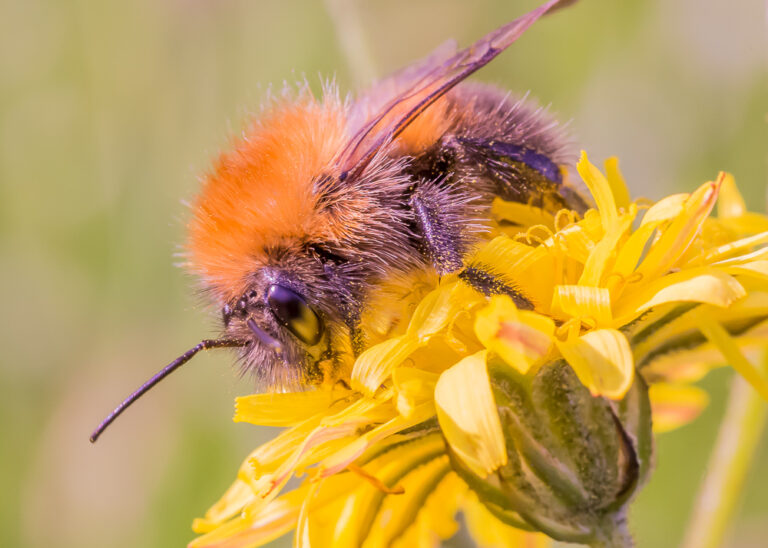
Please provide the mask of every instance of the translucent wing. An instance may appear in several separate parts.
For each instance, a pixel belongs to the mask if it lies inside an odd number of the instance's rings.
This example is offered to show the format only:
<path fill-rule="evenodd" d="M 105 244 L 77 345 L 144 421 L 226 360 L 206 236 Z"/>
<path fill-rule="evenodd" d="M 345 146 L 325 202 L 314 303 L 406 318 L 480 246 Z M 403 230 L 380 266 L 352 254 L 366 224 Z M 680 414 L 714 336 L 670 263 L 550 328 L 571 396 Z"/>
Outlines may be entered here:
<path fill-rule="evenodd" d="M 355 100 L 348 118 L 348 127 L 351 134 L 358 137 L 364 129 L 370 129 L 369 122 L 381 119 L 383 115 L 389 113 L 391 118 L 392 113 L 391 109 L 398 100 L 405 99 L 404 95 L 409 95 L 424 79 L 438 68 L 447 64 L 451 58 L 455 56 L 458 50 L 458 46 L 455 40 L 448 40 L 439 46 L 426 57 L 399 70 L 378 81 L 368 89 L 363 91 Z"/>
<path fill-rule="evenodd" d="M 364 96 L 357 112 L 353 114 L 358 121 L 352 124 L 359 126 L 355 134 L 338 157 L 342 180 L 362 171 L 383 145 L 399 135 L 418 115 L 457 84 L 488 63 L 513 43 L 537 20 L 551 10 L 573 2 L 573 0 L 550 0 L 532 11 L 488 34 L 468 48 L 457 52 L 446 43 L 424 60 L 404 69 L 380 83 L 383 87 L 378 91 L 374 90 L 368 96 Z M 379 106 L 378 113 L 363 123 L 358 120 L 367 118 L 362 111 L 373 111 Z"/>

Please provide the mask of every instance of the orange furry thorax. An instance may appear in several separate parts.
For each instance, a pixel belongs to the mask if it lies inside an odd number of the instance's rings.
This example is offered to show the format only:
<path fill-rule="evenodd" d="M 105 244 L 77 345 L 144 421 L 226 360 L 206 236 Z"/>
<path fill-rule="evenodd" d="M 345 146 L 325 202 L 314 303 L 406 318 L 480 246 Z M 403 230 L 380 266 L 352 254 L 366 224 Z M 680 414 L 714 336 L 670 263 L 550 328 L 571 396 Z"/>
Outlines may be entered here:
<path fill-rule="evenodd" d="M 316 211 L 316 198 L 312 187 L 316 177 L 332 169 L 335 156 L 345 141 L 345 119 L 342 105 L 337 101 L 318 102 L 311 99 L 303 99 L 297 102 L 278 105 L 263 119 L 252 124 L 243 137 L 236 141 L 232 150 L 221 154 L 212 171 L 206 176 L 202 190 L 194 205 L 192 219 L 189 224 L 189 248 L 193 269 L 200 274 L 205 282 L 230 298 L 237 296 L 245 287 L 247 274 L 264 265 L 266 247 L 328 231 L 326 219 Z"/>
<path fill-rule="evenodd" d="M 235 141 L 232 149 L 221 154 L 210 173 L 205 177 L 202 189 L 193 206 L 193 216 L 188 225 L 189 237 L 187 246 L 192 270 L 224 300 L 235 299 L 245 290 L 249 274 L 268 264 L 267 248 L 279 246 L 292 247 L 302 242 L 325 239 L 338 242 L 346 231 L 355 230 L 346 217 L 343 224 L 329 212 L 317 207 L 319 196 L 314 184 L 321 176 L 338 177 L 335 160 L 349 138 L 345 106 L 335 97 L 326 95 L 321 102 L 305 93 L 298 101 L 277 104 L 263 118 L 252 123 L 243 136 Z M 398 138 L 393 148 L 400 153 L 413 154 L 432 145 L 449 126 L 445 101 L 439 101 L 413 122 Z"/>

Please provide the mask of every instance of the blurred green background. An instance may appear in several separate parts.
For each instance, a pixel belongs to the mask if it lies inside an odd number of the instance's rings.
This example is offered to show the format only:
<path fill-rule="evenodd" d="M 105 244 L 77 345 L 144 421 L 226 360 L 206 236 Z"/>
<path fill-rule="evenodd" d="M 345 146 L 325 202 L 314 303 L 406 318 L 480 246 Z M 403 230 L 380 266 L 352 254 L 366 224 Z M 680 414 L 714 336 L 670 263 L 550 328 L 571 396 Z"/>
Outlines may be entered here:
<path fill-rule="evenodd" d="M 226 351 L 203 356 L 151 393 L 93 447 L 87 435 L 105 413 L 158 368 L 214 330 L 216 319 L 172 257 L 184 240 L 185 202 L 195 194 L 199 175 L 264 98 L 268 85 L 307 77 L 316 89 L 320 75 L 335 75 L 345 91 L 355 87 L 331 19 L 322 1 L 124 1 L 5 1 L 0 8 L 0 306 L 2 310 L 0 389 L 0 547 L 180 547 L 192 537 L 190 522 L 222 494 L 246 453 L 272 432 L 230 422 L 234 396 L 250 392 L 250 382 L 237 380 Z M 519 43 L 475 77 L 521 92 L 528 90 L 569 123 L 574 136 L 596 162 L 617 154 L 633 191 L 652 198 L 693 188 L 723 169 L 734 173 L 752 209 L 765 210 L 767 93 L 765 7 L 761 1 L 678 0 L 587 0 L 537 25 Z M 532 0 L 421 1 L 371 0 L 359 3 L 361 29 L 380 74 L 400 67 L 452 36 L 463 45 L 533 7 Z M 656 474 L 635 505 L 631 524 L 640 548 L 678 545 L 722 414 L 730 373 L 723 369 L 704 380 L 714 402 L 696 423 L 659 438 Z M 728 543 L 735 548 L 765 546 L 768 530 L 768 441 L 765 435 Z"/>

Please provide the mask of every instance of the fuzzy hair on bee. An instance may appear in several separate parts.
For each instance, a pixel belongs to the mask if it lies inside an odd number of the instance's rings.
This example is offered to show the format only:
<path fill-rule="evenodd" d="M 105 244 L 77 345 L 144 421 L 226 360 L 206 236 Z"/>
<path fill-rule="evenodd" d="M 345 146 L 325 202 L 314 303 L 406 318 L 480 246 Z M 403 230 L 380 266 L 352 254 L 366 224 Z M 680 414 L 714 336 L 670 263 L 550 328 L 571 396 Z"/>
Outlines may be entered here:
<path fill-rule="evenodd" d="M 384 79 L 352 99 L 342 100 L 335 84 L 326 84 L 320 97 L 314 97 L 306 86 L 273 102 L 216 161 L 205 177 L 188 222 L 187 263 L 223 319 L 220 338 L 204 341 L 167 366 L 121 404 L 92 435 L 92 441 L 132 402 L 203 348 L 238 347 L 243 371 L 253 374 L 262 389 L 282 391 L 348 379 L 355 357 L 370 344 L 371 331 L 361 319 L 365 309 L 393 288 L 392 280 L 455 274 L 484 294 L 507 293 L 524 309 L 536 306 L 531 297 L 505 284 L 491 272 L 464 263 L 468 253 L 491 228 L 490 207 L 495 198 L 534 204 L 553 212 L 564 207 L 581 210 L 583 204 L 577 194 L 563 184 L 561 168 L 574 160 L 566 136 L 553 117 L 526 97 L 517 97 L 489 85 L 465 82 L 467 77 L 496 57 L 540 17 L 565 2 L 553 0 L 496 30 L 466 49 L 458 50 L 452 43 L 439 47 L 432 55 Z"/>

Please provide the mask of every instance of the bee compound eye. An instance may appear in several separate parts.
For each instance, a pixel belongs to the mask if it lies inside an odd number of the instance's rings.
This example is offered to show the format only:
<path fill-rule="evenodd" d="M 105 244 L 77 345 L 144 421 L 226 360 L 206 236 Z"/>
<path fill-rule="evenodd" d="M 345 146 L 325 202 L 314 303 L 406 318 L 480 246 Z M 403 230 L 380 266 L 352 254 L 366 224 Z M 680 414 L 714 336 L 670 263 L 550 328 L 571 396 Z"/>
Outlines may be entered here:
<path fill-rule="evenodd" d="M 310 346 L 317 344 L 322 334 L 322 322 L 318 316 L 306 302 L 303 297 L 292 290 L 280 285 L 271 285 L 268 290 L 267 297 L 267 302 L 276 319 L 300 340 Z"/>

